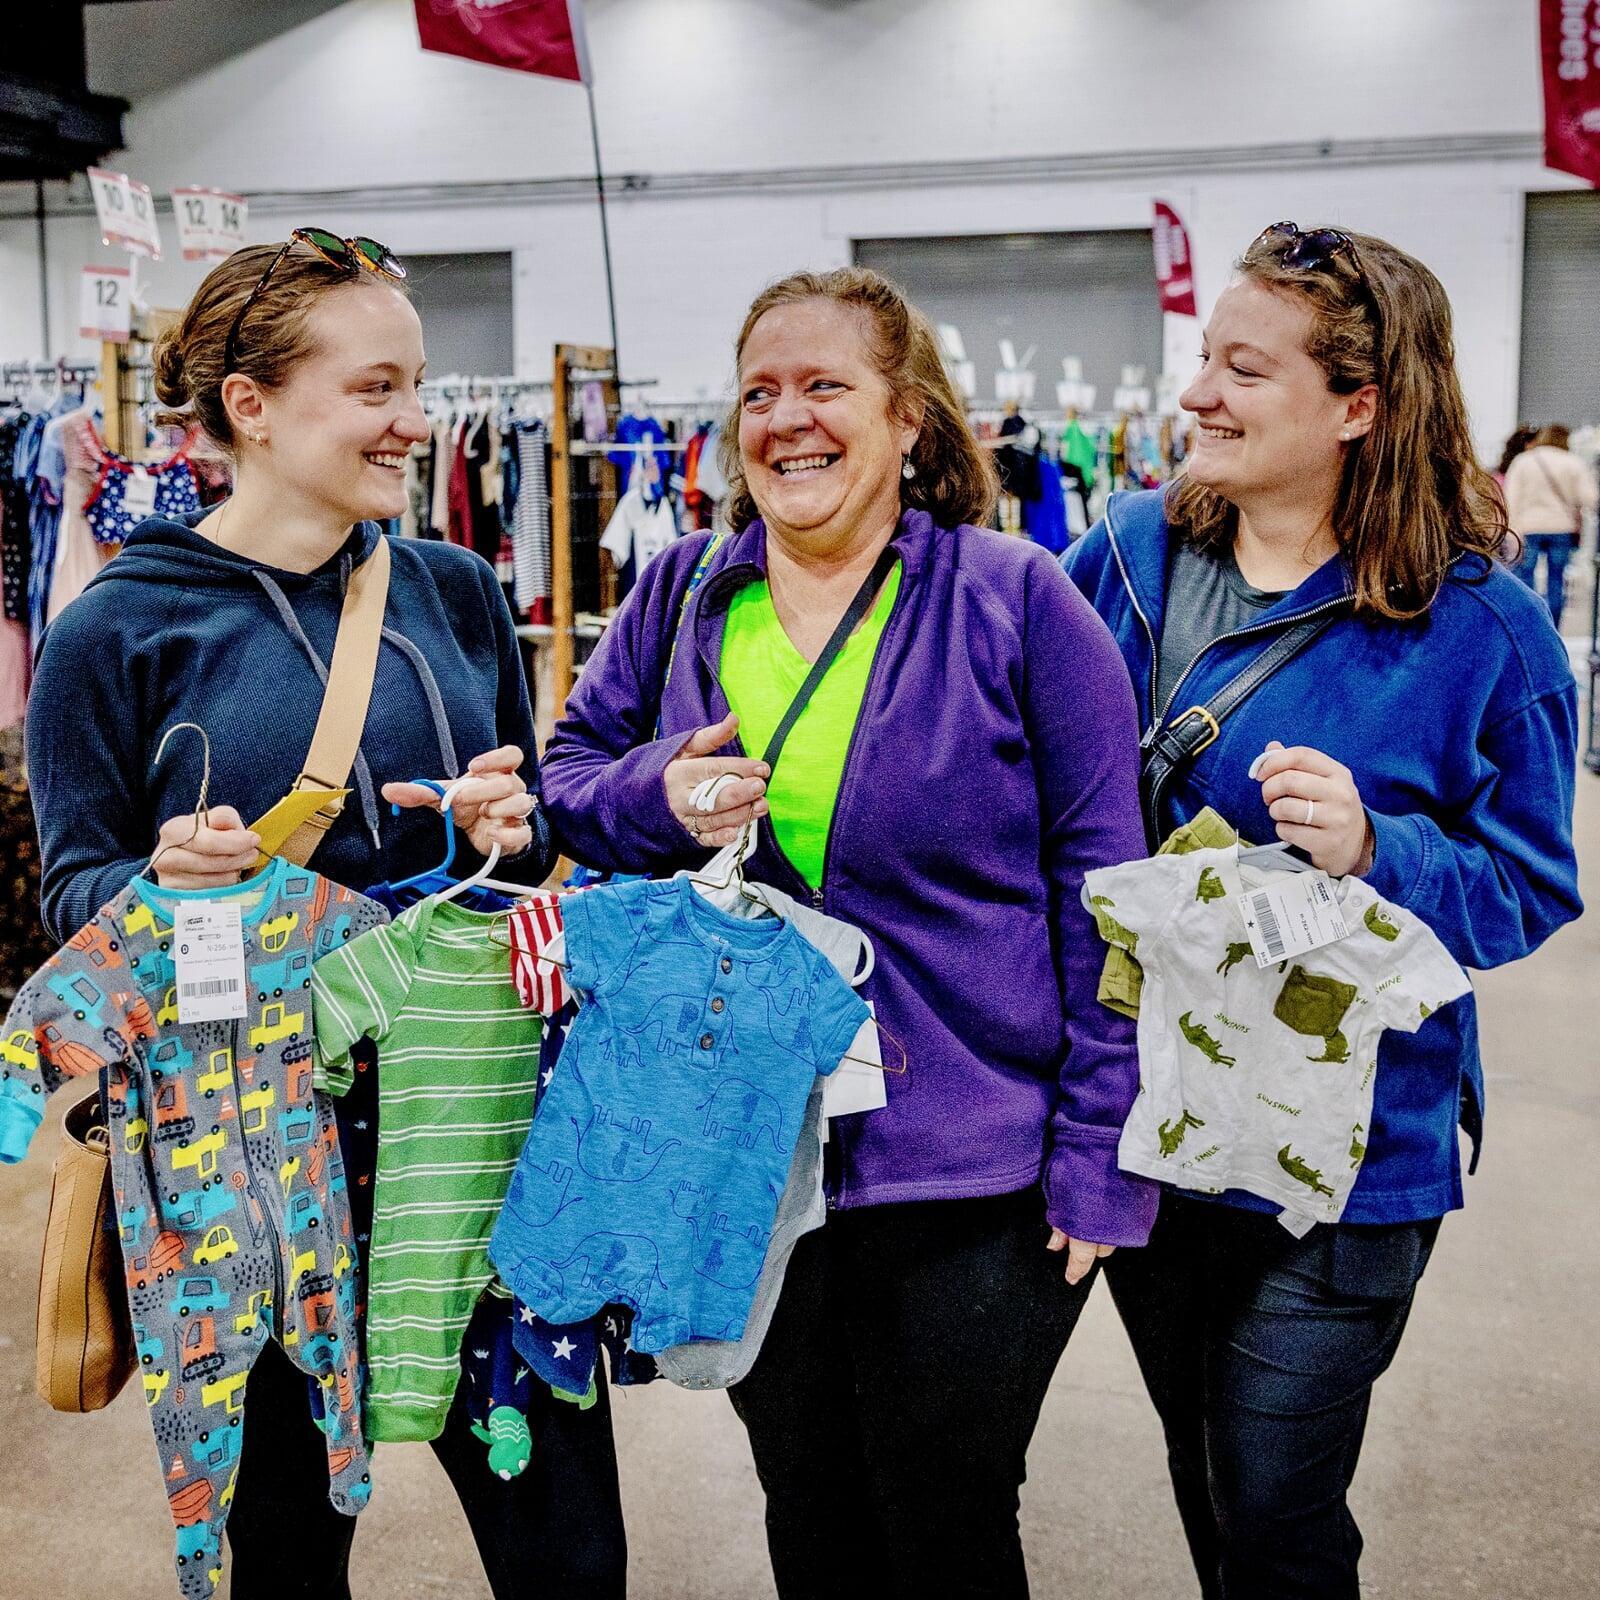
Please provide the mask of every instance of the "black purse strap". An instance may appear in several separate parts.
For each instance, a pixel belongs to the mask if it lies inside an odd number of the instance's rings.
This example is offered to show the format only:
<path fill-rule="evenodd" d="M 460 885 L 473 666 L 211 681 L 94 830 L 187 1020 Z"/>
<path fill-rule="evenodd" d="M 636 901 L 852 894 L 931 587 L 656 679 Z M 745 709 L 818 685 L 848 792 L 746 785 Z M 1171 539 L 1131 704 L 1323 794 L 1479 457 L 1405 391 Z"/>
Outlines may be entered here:
<path fill-rule="evenodd" d="M 1141 743 L 1140 795 L 1149 847 L 1153 850 L 1159 845 L 1159 804 L 1163 788 L 1174 773 L 1220 737 L 1220 724 L 1263 684 L 1343 614 L 1343 606 L 1321 615 L 1307 618 L 1282 632 L 1204 705 L 1193 705 L 1153 726 Z"/>
<path fill-rule="evenodd" d="M 762 758 L 770 769 L 775 769 L 785 742 L 825 676 L 871 607 L 878 592 L 899 555 L 893 541 L 883 550 L 834 630 L 790 704 L 767 746 Z"/>

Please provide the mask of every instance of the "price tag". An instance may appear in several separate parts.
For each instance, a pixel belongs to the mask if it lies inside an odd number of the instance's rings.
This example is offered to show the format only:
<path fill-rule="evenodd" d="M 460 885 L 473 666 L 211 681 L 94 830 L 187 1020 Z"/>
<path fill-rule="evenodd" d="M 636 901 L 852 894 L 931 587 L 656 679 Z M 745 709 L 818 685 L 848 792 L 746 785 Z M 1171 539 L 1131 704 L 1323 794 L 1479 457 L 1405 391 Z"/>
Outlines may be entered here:
<path fill-rule="evenodd" d="M 156 477 L 142 467 L 135 467 L 126 477 L 123 500 L 124 509 L 132 517 L 141 520 L 154 515 L 156 498 L 157 482 Z"/>
<path fill-rule="evenodd" d="M 211 188 L 186 187 L 172 190 L 172 201 L 184 260 L 223 259 L 243 244 L 248 207 L 241 196 Z"/>
<path fill-rule="evenodd" d="M 208 902 L 193 902 L 177 906 L 174 928 L 174 950 L 178 996 L 178 1021 L 182 1025 L 245 1018 L 247 1011 L 240 905 Z"/>
<path fill-rule="evenodd" d="M 131 318 L 131 273 L 128 267 L 91 266 L 83 268 L 80 280 L 80 337 L 93 340 L 127 342 L 130 336 Z"/>
<path fill-rule="evenodd" d="M 90 167 L 88 174 L 104 243 L 118 246 L 151 259 L 161 259 L 161 246 L 152 193 L 148 186 L 121 174 Z"/>
<path fill-rule="evenodd" d="M 1350 931 L 1342 916 L 1329 878 L 1319 870 L 1292 874 L 1254 890 L 1246 890 L 1234 901 L 1243 919 L 1258 968 L 1263 969 L 1345 938 Z"/>
<path fill-rule="evenodd" d="M 824 1082 L 822 1111 L 825 1118 L 881 1109 L 887 1102 L 885 1075 L 882 1068 L 881 1046 L 873 1005 L 869 1000 L 868 1007 L 874 1014 L 862 1025 L 846 1053 L 846 1058 Z"/>

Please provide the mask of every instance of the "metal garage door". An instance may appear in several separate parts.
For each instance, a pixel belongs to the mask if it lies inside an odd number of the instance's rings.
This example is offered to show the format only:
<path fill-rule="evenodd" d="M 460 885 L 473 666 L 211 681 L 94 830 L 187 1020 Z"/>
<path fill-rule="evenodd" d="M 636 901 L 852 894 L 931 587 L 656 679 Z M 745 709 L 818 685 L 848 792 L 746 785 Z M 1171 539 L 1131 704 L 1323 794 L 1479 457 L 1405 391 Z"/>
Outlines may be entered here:
<path fill-rule="evenodd" d="M 1528 195 L 1526 213 L 1519 418 L 1535 424 L 1562 422 L 1574 427 L 1600 421 L 1600 193 L 1586 191 Z"/>
<path fill-rule="evenodd" d="M 513 270 L 511 253 L 485 253 L 446 255 L 407 254 L 405 258 L 410 274 L 411 295 L 422 319 L 429 374 L 437 378 L 454 374 L 487 376 L 510 375 L 513 371 Z"/>
<path fill-rule="evenodd" d="M 1162 363 L 1162 320 L 1149 230 L 863 240 L 855 243 L 856 261 L 893 277 L 934 321 L 952 323 L 961 329 L 968 356 L 977 364 L 977 402 L 993 403 L 993 374 L 1000 364 L 998 340 L 1009 337 L 1020 359 L 1030 344 L 1038 347 L 1032 366 L 1037 375 L 1036 408 L 1054 410 L 1063 355 L 1082 358 L 1085 380 L 1098 388 L 1096 407 L 1108 410 L 1124 364 L 1143 364 L 1153 387 Z"/>

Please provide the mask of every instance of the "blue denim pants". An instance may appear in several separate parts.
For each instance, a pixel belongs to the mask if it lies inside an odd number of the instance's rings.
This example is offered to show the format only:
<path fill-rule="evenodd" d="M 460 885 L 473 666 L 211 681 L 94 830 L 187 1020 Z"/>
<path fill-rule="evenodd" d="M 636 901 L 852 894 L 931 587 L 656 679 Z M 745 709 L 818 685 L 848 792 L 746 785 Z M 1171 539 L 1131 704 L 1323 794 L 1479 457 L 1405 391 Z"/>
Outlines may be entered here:
<path fill-rule="evenodd" d="M 1566 566 L 1577 545 L 1577 538 L 1571 531 L 1526 534 L 1522 536 L 1522 555 L 1514 569 L 1516 575 L 1530 588 L 1538 592 L 1536 577 L 1540 556 L 1545 560 L 1545 599 L 1558 632 L 1563 610 Z"/>
<path fill-rule="evenodd" d="M 1271 1216 L 1168 1191 L 1147 1248 L 1117 1251 L 1102 1267 L 1164 1429 L 1177 1505 L 1205 1600 L 1356 1600 L 1362 1540 L 1345 1498 L 1359 1457 L 1373 1384 L 1395 1355 L 1439 1220 L 1386 1226 L 1320 1225 L 1297 1241 Z"/>

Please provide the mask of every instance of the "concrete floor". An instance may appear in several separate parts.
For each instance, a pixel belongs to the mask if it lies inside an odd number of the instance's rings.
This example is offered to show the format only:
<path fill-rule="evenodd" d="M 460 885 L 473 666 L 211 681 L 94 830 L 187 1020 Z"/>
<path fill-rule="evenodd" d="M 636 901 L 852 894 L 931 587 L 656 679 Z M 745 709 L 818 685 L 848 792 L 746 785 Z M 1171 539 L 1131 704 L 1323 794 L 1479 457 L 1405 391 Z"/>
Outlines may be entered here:
<path fill-rule="evenodd" d="M 1594 1230 L 1600 1214 L 1600 1097 L 1595 1078 L 1600 925 L 1593 916 L 1560 934 L 1529 962 L 1479 979 L 1490 1102 L 1488 1145 L 1465 1212 L 1448 1220 L 1396 1364 L 1380 1385 L 1353 1501 L 1367 1537 L 1366 1593 L 1389 1600 L 1579 1600 L 1600 1591 L 1600 1367 L 1594 1332 L 1600 1297 Z M 117 1600 L 171 1600 L 171 1529 L 137 1384 L 98 1417 L 55 1416 L 32 1393 L 33 1315 L 57 1108 L 26 1164 L 0 1174 L 0 1446 L 13 1464 L 0 1472 L 0 1523 L 6 1534 L 0 1597 L 116 1595 Z M 1059 1371 L 1034 1443 L 1023 1503 L 1024 1535 L 1037 1596 L 1185 1600 L 1197 1593 L 1168 1491 L 1158 1431 L 1106 1293 L 1095 1292 Z M 724 1399 L 657 1386 L 618 1397 L 617 1428 L 632 1554 L 632 1593 L 644 1600 L 749 1600 L 770 1595 L 758 1493 L 743 1434 Z M 356 1595 L 487 1600 L 488 1591 L 448 1484 L 424 1446 L 383 1446 L 377 1491 L 356 1543 L 353 1588 Z M 1579 774 L 1578 826 L 1588 903 L 1600 905 L 1600 778 Z"/>

